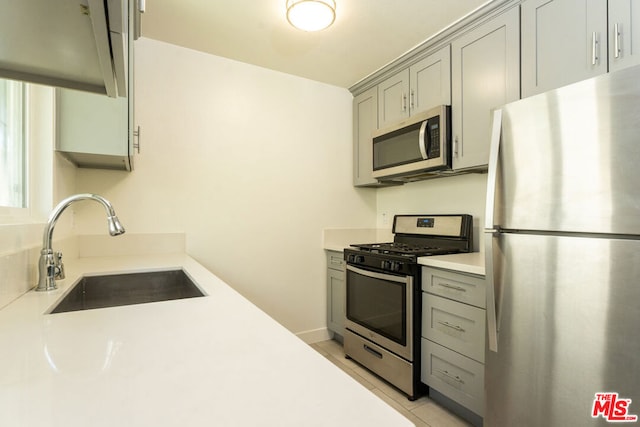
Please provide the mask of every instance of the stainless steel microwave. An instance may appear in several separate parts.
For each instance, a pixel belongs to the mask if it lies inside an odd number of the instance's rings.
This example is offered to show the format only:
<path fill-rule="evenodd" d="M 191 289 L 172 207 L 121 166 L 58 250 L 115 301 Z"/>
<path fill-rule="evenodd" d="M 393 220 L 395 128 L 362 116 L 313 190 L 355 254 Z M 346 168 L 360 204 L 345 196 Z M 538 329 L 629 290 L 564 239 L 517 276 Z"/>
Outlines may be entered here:
<path fill-rule="evenodd" d="M 390 127 L 373 132 L 373 177 L 377 179 L 399 179 L 423 174 L 434 171 L 451 170 L 451 139 L 450 106 L 442 105 L 415 115 Z"/>

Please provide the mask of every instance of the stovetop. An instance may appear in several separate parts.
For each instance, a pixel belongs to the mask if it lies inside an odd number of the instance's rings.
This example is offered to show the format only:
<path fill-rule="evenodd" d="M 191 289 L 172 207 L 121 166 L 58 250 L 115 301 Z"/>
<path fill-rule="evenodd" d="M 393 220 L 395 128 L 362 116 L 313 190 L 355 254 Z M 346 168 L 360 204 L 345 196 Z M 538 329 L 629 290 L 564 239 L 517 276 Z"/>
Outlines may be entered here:
<path fill-rule="evenodd" d="M 417 270 L 417 257 L 470 252 L 473 247 L 472 230 L 473 224 L 471 215 L 395 215 L 393 229 L 394 241 L 381 243 L 365 243 L 351 244 L 351 248 L 345 249 L 344 254 L 348 264 L 380 270 L 411 274 Z"/>
<path fill-rule="evenodd" d="M 382 254 L 401 255 L 417 257 L 447 254 L 460 252 L 460 249 L 454 248 L 446 248 L 427 245 L 429 244 L 416 244 L 400 242 L 386 242 L 384 243 L 358 244 L 353 244 L 350 246 L 357 248 L 362 251 L 367 252 Z"/>

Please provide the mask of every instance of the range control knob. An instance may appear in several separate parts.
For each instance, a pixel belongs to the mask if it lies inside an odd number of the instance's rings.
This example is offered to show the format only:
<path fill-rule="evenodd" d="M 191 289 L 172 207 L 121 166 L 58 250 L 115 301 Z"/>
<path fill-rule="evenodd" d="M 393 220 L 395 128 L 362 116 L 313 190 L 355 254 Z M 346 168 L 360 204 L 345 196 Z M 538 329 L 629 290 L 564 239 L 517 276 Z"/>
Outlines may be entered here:
<path fill-rule="evenodd" d="M 355 258 L 355 262 L 358 263 L 364 263 L 365 259 L 366 258 L 362 255 L 357 255 Z"/>
<path fill-rule="evenodd" d="M 392 266 L 392 262 L 387 260 L 383 260 L 382 262 L 381 260 L 381 269 L 386 270 L 391 270 Z"/>

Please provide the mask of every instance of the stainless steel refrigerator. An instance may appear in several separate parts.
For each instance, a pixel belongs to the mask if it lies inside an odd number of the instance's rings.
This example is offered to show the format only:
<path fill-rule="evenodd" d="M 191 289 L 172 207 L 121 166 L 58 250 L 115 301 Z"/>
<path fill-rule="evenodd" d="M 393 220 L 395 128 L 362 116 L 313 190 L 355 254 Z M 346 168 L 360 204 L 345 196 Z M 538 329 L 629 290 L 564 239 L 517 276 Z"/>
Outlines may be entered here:
<path fill-rule="evenodd" d="M 486 355 L 484 425 L 489 427 L 532 426 L 554 427 L 604 425 L 612 421 L 634 422 L 640 412 L 640 68 L 635 67 L 602 76 L 509 104 L 495 111 L 492 133 L 484 236 L 487 280 L 487 317 L 489 343 Z"/>

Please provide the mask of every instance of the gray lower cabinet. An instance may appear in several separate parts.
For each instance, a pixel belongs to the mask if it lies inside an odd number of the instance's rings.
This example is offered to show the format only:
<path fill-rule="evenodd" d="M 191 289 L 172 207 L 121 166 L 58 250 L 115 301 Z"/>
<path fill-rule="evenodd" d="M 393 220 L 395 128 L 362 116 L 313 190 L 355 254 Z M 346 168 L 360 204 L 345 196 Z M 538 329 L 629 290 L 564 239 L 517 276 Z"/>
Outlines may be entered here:
<path fill-rule="evenodd" d="M 471 28 L 452 41 L 451 45 L 452 89 L 452 127 L 453 149 L 452 163 L 455 170 L 485 168 L 488 163 L 491 125 L 491 110 L 504 104 L 519 99 L 520 93 L 520 46 L 519 7 L 513 7 L 481 24 Z"/>
<path fill-rule="evenodd" d="M 326 250 L 327 260 L 327 328 L 332 332 L 342 337 L 344 333 L 345 305 L 345 288 L 346 282 L 345 263 L 342 252 Z"/>
<path fill-rule="evenodd" d="M 481 417 L 484 411 L 484 359 L 486 320 L 485 281 L 483 276 L 474 275 L 429 267 L 423 267 L 422 272 L 423 309 L 422 318 L 421 357 L 421 381 L 448 398 Z"/>

